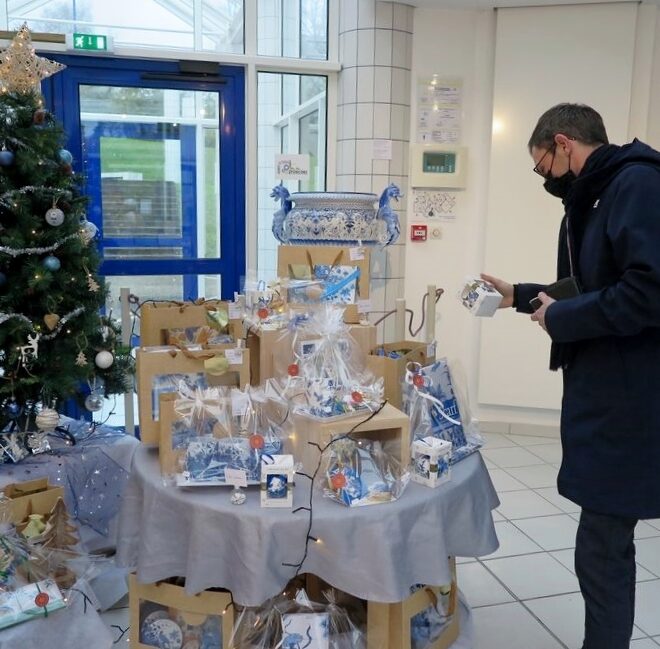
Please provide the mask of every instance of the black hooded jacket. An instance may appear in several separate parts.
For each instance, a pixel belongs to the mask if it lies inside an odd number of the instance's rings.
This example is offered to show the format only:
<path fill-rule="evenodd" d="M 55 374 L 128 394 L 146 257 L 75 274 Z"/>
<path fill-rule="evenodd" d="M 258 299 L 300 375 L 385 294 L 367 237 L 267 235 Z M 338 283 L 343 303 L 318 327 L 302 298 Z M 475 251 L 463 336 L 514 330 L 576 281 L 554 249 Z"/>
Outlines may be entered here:
<path fill-rule="evenodd" d="M 580 296 L 553 303 L 546 311 L 545 322 L 552 340 L 551 369 L 564 369 L 564 393 L 562 405 L 562 440 L 564 455 L 558 481 L 560 493 L 586 508 L 597 512 L 642 518 L 660 517 L 660 308 L 660 153 L 637 140 L 625 146 L 603 145 L 588 157 L 565 202 L 565 214 L 559 233 L 558 278 L 568 277 L 572 269 L 583 291 Z M 543 289 L 543 285 L 521 284 L 516 286 L 516 308 L 529 313 L 528 301 Z"/>

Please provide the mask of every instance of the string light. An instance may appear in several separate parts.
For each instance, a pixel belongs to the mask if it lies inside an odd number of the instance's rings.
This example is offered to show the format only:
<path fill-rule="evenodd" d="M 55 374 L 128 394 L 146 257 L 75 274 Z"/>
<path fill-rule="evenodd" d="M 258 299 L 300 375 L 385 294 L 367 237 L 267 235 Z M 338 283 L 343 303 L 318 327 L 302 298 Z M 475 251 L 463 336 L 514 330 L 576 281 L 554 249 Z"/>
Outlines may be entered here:
<path fill-rule="evenodd" d="M 311 540 L 316 544 L 322 544 L 321 539 L 312 535 L 311 532 L 313 524 L 313 498 L 315 481 L 320 470 L 323 457 L 326 450 L 336 443 L 343 440 L 350 439 L 356 442 L 352 435 L 360 426 L 365 424 L 378 415 L 388 402 L 386 398 L 375 411 L 370 413 L 368 417 L 358 422 L 345 434 L 337 436 L 324 446 L 312 441 L 306 442 L 310 445 L 316 447 L 319 452 L 319 459 L 314 472 L 311 476 L 305 473 L 299 471 L 298 474 L 308 478 L 310 481 L 308 502 L 308 506 L 302 506 L 297 508 L 292 511 L 294 514 L 300 511 L 308 511 L 308 523 L 304 549 L 301 561 L 297 563 L 289 563 L 283 562 L 282 566 L 296 568 L 294 578 L 300 574 L 304 563 L 307 558 L 309 551 L 309 544 Z"/>

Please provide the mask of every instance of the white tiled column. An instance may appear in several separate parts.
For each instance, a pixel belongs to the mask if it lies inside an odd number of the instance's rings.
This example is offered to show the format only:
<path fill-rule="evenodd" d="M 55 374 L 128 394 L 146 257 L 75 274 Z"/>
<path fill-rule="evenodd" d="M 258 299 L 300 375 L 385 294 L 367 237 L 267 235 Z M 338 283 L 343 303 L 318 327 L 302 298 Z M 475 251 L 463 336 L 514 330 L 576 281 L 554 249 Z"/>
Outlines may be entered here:
<path fill-rule="evenodd" d="M 404 194 L 408 192 L 408 156 L 411 82 L 413 7 L 401 3 L 376 0 L 342 0 L 340 10 L 340 57 L 343 68 L 340 74 L 337 143 L 337 190 L 381 193 L 390 182 L 396 183 Z M 376 311 L 393 310 L 396 298 L 403 297 L 404 283 L 406 225 L 403 201 L 400 205 L 401 236 L 398 243 L 383 250 L 372 249 L 371 286 L 372 308 Z M 392 160 L 373 160 L 374 139 L 392 140 Z M 393 319 L 389 318 L 384 330 L 379 331 L 379 341 L 393 341 Z"/>

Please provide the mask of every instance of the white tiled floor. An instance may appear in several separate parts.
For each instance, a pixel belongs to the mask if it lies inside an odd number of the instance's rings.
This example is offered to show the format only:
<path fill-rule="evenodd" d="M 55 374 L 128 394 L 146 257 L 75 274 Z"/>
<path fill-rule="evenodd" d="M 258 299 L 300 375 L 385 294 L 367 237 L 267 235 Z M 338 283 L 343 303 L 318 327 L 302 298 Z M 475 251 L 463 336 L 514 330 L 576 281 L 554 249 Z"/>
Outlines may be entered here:
<path fill-rule="evenodd" d="M 561 460 L 561 448 L 558 438 L 496 433 L 483 433 L 487 444 L 482 452 L 502 504 L 494 514 L 500 547 L 494 554 L 474 560 L 461 559 L 458 568 L 458 583 L 473 609 L 475 628 L 475 649 L 581 649 L 583 629 L 583 604 L 573 566 L 574 540 L 580 508 L 558 494 L 556 486 L 556 476 Z M 639 522 L 636 533 L 638 571 L 637 578 L 636 623 L 630 649 L 651 649 L 660 647 L 660 532 L 660 519 Z"/>

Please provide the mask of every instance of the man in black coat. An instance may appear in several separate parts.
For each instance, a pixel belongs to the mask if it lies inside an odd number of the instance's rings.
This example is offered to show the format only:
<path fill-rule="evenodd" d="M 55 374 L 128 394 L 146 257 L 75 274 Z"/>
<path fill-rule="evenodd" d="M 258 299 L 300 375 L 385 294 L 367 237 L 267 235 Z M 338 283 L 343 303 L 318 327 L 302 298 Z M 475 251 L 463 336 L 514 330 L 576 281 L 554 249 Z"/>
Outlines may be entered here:
<path fill-rule="evenodd" d="M 541 115 L 527 146 L 547 191 L 563 200 L 565 214 L 560 228 L 557 279 L 574 277 L 581 291 L 578 295 L 555 301 L 545 293 L 543 284 L 512 284 L 488 275 L 482 275 L 504 295 L 502 305 L 529 314 L 552 338 L 551 369 L 563 369 L 564 382 L 561 421 L 563 457 L 558 477 L 558 492 L 583 507 L 576 538 L 575 566 L 585 604 L 585 637 L 583 649 L 628 649 L 634 621 L 635 571 L 634 527 L 639 519 L 660 517 L 660 153 L 637 140 L 623 146 L 610 145 L 600 114 L 586 105 L 560 104 Z M 538 296 L 542 304 L 535 312 L 529 301 Z"/>

